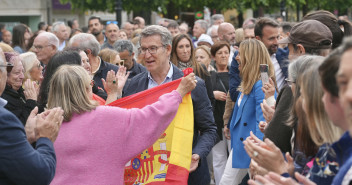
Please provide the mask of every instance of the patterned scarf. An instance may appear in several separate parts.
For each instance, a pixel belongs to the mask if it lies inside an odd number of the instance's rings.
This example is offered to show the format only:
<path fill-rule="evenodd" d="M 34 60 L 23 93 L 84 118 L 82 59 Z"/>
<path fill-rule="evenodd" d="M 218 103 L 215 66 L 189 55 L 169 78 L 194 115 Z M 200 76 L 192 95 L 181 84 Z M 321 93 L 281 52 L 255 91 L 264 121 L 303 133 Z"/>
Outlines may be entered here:
<path fill-rule="evenodd" d="M 178 63 L 177 67 L 181 70 L 183 71 L 184 69 L 188 68 L 192 68 L 192 62 L 190 61 L 186 63 L 184 62 L 178 61 Z"/>

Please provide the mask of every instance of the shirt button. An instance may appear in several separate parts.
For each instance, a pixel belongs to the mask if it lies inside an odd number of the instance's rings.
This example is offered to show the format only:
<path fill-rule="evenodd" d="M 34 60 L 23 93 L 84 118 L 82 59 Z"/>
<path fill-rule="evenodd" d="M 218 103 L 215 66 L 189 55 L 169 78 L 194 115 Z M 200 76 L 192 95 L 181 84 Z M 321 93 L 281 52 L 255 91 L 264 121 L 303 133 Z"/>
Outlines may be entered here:
<path fill-rule="evenodd" d="M 240 140 L 243 141 L 243 138 L 241 136 Z"/>

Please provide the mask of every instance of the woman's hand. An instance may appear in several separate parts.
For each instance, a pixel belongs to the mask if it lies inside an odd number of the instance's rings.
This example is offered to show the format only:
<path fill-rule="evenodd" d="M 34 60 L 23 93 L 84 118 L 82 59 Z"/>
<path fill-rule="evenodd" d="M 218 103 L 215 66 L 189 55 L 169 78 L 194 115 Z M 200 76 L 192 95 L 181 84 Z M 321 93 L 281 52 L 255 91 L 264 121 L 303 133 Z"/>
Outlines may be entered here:
<path fill-rule="evenodd" d="M 24 84 L 24 93 L 26 100 L 31 99 L 37 101 L 37 89 L 35 87 L 35 82 L 33 82 L 29 79 L 27 79 Z"/>
<path fill-rule="evenodd" d="M 230 131 L 228 127 L 227 126 L 226 124 L 224 127 L 224 135 L 226 139 L 230 140 L 231 138 Z"/>
<path fill-rule="evenodd" d="M 266 138 L 264 142 L 258 138 L 251 132 L 249 137 L 244 141 L 244 147 L 247 153 L 254 161 L 258 163 L 258 165 L 266 169 L 266 170 L 275 172 L 279 174 L 288 173 L 288 165 L 283 156 L 279 148 L 275 146 L 275 144 L 268 139 L 267 140 Z"/>
<path fill-rule="evenodd" d="M 226 101 L 226 96 L 228 95 L 224 92 L 220 91 L 213 91 L 214 96 L 216 100 L 222 101 Z"/>
<path fill-rule="evenodd" d="M 181 97 L 184 97 L 187 93 L 192 91 L 196 86 L 197 81 L 195 77 L 195 74 L 193 73 L 191 73 L 185 77 L 183 77 L 180 83 L 180 84 L 176 90 L 177 91 L 180 93 Z"/>
<path fill-rule="evenodd" d="M 254 176 L 257 175 L 265 175 L 269 172 L 267 170 L 261 167 L 252 159 L 249 167 L 251 176 L 251 177 L 249 178 L 254 179 Z"/>
<path fill-rule="evenodd" d="M 264 133 L 265 130 L 268 124 L 266 123 L 268 122 L 260 121 L 259 124 L 259 128 L 262 133 Z"/>
<path fill-rule="evenodd" d="M 273 80 L 270 77 L 269 79 L 269 83 L 265 83 L 262 88 L 262 89 L 265 94 L 265 99 L 269 98 L 270 97 L 275 95 L 275 88 Z"/>
<path fill-rule="evenodd" d="M 103 85 L 105 90 L 108 95 L 110 94 L 114 94 L 117 93 L 118 89 L 118 83 L 117 79 L 115 75 L 115 72 L 113 70 L 109 70 L 111 71 L 108 71 L 106 78 L 106 82 L 103 78 L 102 81 Z"/>
<path fill-rule="evenodd" d="M 122 95 L 122 91 L 127 80 L 130 73 L 131 72 L 127 72 L 126 74 L 127 68 L 123 66 L 121 66 L 118 71 L 116 75 L 116 77 L 118 81 L 118 94 L 121 95 Z"/>
<path fill-rule="evenodd" d="M 305 185 L 314 185 L 316 184 L 305 177 L 296 172 L 295 175 L 295 176 L 298 181 L 299 182 L 297 182 L 291 178 L 287 178 L 283 177 L 278 174 L 271 172 L 268 173 L 268 174 L 264 176 L 265 177 L 259 175 L 255 176 L 255 181 L 253 180 L 249 180 L 248 183 L 250 185 L 299 185 L 299 183 Z"/>
<path fill-rule="evenodd" d="M 263 100 L 263 103 L 260 104 L 263 114 L 263 116 L 265 119 L 267 123 L 271 123 L 270 122 L 272 119 L 275 112 L 275 107 L 273 106 L 269 106 L 266 101 L 267 100 Z"/>

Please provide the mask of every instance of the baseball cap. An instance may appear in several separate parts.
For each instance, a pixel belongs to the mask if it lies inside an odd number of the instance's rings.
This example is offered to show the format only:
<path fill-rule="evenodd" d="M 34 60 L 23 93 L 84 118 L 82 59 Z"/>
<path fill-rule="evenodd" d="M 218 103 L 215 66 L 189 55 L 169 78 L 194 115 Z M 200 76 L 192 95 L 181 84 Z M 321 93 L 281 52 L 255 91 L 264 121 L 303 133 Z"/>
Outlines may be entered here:
<path fill-rule="evenodd" d="M 206 42 L 210 44 L 211 45 L 213 45 L 214 44 L 210 36 L 205 34 L 201 34 L 201 35 L 198 40 L 197 43 L 202 42 Z"/>
<path fill-rule="evenodd" d="M 305 47 L 317 49 L 327 49 L 331 48 L 332 42 L 332 34 L 329 28 L 322 23 L 318 21 L 314 20 L 306 20 L 297 24 L 291 29 L 289 37 L 287 37 L 278 41 L 279 44 L 286 44 L 290 43 L 295 44 L 301 44 Z"/>

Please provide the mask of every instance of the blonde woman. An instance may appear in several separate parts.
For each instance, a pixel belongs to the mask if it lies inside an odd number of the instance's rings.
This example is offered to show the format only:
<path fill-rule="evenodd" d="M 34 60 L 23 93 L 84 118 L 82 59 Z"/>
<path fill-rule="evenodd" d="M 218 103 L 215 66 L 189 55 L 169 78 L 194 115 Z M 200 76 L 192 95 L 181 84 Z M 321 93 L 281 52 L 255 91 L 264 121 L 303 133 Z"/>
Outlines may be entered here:
<path fill-rule="evenodd" d="M 106 48 L 104 49 L 103 49 L 99 52 L 98 56 L 101 57 L 102 60 L 118 66 L 123 66 L 123 61 L 121 60 L 118 52 L 112 49 Z"/>
<path fill-rule="evenodd" d="M 211 71 L 216 71 L 214 67 L 211 64 L 210 66 L 211 60 L 211 54 L 210 49 L 206 46 L 202 45 L 204 46 L 198 46 L 195 50 L 195 61 L 201 64 L 204 64 L 206 67 L 209 73 Z"/>
<path fill-rule="evenodd" d="M 41 65 L 40 61 L 37 59 L 36 55 L 32 52 L 25 52 L 27 53 L 20 54 L 20 56 L 24 69 L 24 80 L 22 81 L 26 81 L 28 79 L 35 82 L 39 85 L 43 78 L 43 73 L 42 75 L 43 68 Z"/>
<path fill-rule="evenodd" d="M 123 109 L 118 107 L 104 106 L 99 106 L 90 100 L 91 90 L 89 76 L 87 72 L 83 67 L 76 65 L 64 65 L 57 70 L 50 81 L 50 86 L 48 102 L 48 108 L 60 106 L 64 111 L 64 121 L 61 126 L 59 134 L 54 144 L 57 161 L 56 173 L 51 185 L 62 184 L 106 184 L 123 185 L 124 181 L 123 177 L 125 164 L 133 157 L 155 142 L 170 123 L 176 114 L 183 96 L 195 88 L 196 84 L 195 75 L 192 73 L 182 79 L 178 88 L 170 93 L 161 96 L 158 101 L 141 109 Z M 107 75 L 107 81 L 116 80 L 115 75 Z"/>
<path fill-rule="evenodd" d="M 240 46 L 238 55 L 236 57 L 239 67 L 240 74 L 242 81 L 239 87 L 239 93 L 233 112 L 229 127 L 231 136 L 232 156 L 229 157 L 225 170 L 226 171 L 230 165 L 234 168 L 229 170 L 232 171 L 232 176 L 225 172 L 221 180 L 220 184 L 239 184 L 248 171 L 250 162 L 251 160 L 244 148 L 243 141 L 249 136 L 251 131 L 259 138 L 262 139 L 264 134 L 260 132 L 258 123 L 261 121 L 265 121 L 260 105 L 265 97 L 265 95 L 262 90 L 263 85 L 260 76 L 260 64 L 265 64 L 269 66 L 268 75 L 275 83 L 275 78 L 274 67 L 272 63 L 267 49 L 263 43 L 255 39 L 249 39 L 242 42 Z"/>

